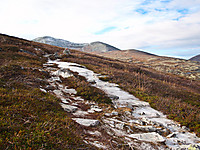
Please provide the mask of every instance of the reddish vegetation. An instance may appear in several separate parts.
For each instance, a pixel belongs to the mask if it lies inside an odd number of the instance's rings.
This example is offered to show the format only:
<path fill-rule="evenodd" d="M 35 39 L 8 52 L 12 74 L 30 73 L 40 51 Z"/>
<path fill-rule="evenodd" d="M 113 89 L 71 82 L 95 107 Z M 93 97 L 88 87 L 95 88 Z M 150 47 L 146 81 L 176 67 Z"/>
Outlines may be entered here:
<path fill-rule="evenodd" d="M 50 75 L 44 71 L 39 71 L 47 59 L 41 56 L 44 54 L 51 54 L 57 52 L 62 52 L 64 48 L 42 44 L 4 35 L 0 35 L 0 120 L 0 145 L 2 149 L 73 149 L 84 148 L 92 149 L 91 146 L 84 144 L 82 137 L 83 129 L 69 118 L 69 114 L 63 111 L 59 104 L 60 100 L 48 93 L 41 92 L 38 88 L 47 84 L 46 80 Z M 185 78 L 158 72 L 129 63 L 114 60 L 86 53 L 75 51 L 71 51 L 71 56 L 62 58 L 63 60 L 70 61 L 85 65 L 86 67 L 95 71 L 95 72 L 108 75 L 108 76 L 101 79 L 119 84 L 121 88 L 133 94 L 142 100 L 147 101 L 155 108 L 163 112 L 173 119 L 188 127 L 200 136 L 200 81 L 193 81 Z M 77 76 L 76 78 L 70 78 L 66 80 L 70 86 L 76 88 L 80 95 L 84 96 L 88 99 L 92 98 L 98 101 L 110 103 L 109 99 L 105 96 L 103 92 L 97 89 L 89 87 L 85 81 Z M 75 82 L 78 84 L 70 84 Z M 87 92 L 83 91 L 87 88 Z"/>
<path fill-rule="evenodd" d="M 81 136 L 83 129 L 71 119 L 67 113 L 60 107 L 60 100 L 51 94 L 42 92 L 38 87 L 47 85 L 46 79 L 50 76 L 47 72 L 38 70 L 43 68 L 43 63 L 47 61 L 47 59 L 40 56 L 45 53 L 52 53 L 63 49 L 57 47 L 41 44 L 3 35 L 0 35 L 0 145 L 1 149 L 77 149 L 81 148 L 90 149 L 95 149 L 84 143 Z"/>

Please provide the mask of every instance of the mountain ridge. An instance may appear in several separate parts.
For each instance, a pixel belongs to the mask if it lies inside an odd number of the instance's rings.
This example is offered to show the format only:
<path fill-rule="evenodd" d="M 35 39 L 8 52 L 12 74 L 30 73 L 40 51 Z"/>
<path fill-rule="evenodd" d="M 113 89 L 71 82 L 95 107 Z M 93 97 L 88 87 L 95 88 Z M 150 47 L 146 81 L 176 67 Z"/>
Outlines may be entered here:
<path fill-rule="evenodd" d="M 197 55 L 189 59 L 191 61 L 196 61 L 200 62 L 200 54 L 198 55 Z"/>
<path fill-rule="evenodd" d="M 86 52 L 105 52 L 117 50 L 121 50 L 113 46 L 103 42 L 98 41 L 89 43 L 77 43 L 71 42 L 67 40 L 55 38 L 50 36 L 42 36 L 44 37 L 40 37 L 33 39 L 33 41 L 41 43 L 43 43 L 56 46 L 65 48 L 74 49 Z"/>
<path fill-rule="evenodd" d="M 33 39 L 33 41 L 41 43 L 43 43 L 56 46 L 65 48 L 80 49 L 86 45 L 88 44 L 86 43 L 76 43 L 72 42 L 62 39 L 55 38 L 50 36 L 42 36 L 44 37 L 40 37 Z"/>

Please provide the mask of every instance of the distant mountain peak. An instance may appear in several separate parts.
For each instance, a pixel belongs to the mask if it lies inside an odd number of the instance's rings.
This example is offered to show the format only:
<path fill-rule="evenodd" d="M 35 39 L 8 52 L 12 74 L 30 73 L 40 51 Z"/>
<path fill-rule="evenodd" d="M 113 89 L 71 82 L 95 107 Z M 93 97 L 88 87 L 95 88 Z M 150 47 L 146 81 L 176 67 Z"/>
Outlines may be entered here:
<path fill-rule="evenodd" d="M 41 43 L 43 43 L 56 46 L 61 47 L 75 49 L 80 49 L 86 45 L 88 44 L 86 43 L 76 43 L 61 39 L 59 39 L 49 36 L 42 36 L 44 37 L 40 37 L 33 39 L 33 41 Z"/>
<path fill-rule="evenodd" d="M 189 59 L 191 61 L 196 61 L 200 62 L 200 54 L 198 55 L 197 55 Z"/>
<path fill-rule="evenodd" d="M 86 52 L 98 52 L 96 53 L 106 52 L 119 50 L 121 50 L 115 47 L 110 45 L 103 42 L 97 41 L 94 42 L 91 42 L 91 43 L 85 46 L 84 46 L 82 50 Z"/>
<path fill-rule="evenodd" d="M 87 43 L 74 43 L 66 40 L 60 39 L 55 38 L 50 36 L 42 36 L 44 37 L 40 37 L 33 39 L 33 41 L 41 43 L 43 43 L 56 46 L 61 47 L 73 49 L 79 50 L 87 52 L 97 52 L 97 53 L 119 50 L 121 50 L 115 47 L 110 45 L 103 42 L 97 41 L 89 43 L 91 44 Z"/>

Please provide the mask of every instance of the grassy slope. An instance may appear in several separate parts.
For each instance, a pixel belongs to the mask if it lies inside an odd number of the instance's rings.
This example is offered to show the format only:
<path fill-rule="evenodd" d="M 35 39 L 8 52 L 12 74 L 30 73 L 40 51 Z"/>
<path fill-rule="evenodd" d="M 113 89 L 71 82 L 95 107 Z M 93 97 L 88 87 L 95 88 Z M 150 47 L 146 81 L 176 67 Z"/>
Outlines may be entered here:
<path fill-rule="evenodd" d="M 119 84 L 124 90 L 129 92 L 133 94 L 142 100 L 150 102 L 151 106 L 159 110 L 168 115 L 168 117 L 175 120 L 188 127 L 193 131 L 195 131 L 200 137 L 200 88 L 200 81 L 192 81 L 185 78 L 172 75 L 168 75 L 147 69 L 139 67 L 135 65 L 109 59 L 93 55 L 75 51 L 73 51 L 72 56 L 67 58 L 62 59 L 66 61 L 76 62 L 82 64 L 98 73 L 109 75 L 109 77 L 103 79 L 105 80 Z"/>
<path fill-rule="evenodd" d="M 63 111 L 63 110 L 59 104 L 60 100 L 48 93 L 45 93 L 39 90 L 40 85 L 45 85 L 46 83 L 45 79 L 49 77 L 48 73 L 39 71 L 39 69 L 42 69 L 42 65 L 46 60 L 40 56 L 45 52 L 50 53 L 61 50 L 61 48 L 46 45 L 15 38 L 10 36 L 0 35 L 0 143 L 1 149 L 70 149 L 87 148 L 92 149 L 89 145 L 84 144 L 81 137 L 82 132 L 82 128 L 69 118 L 67 113 Z M 29 54 L 25 52 L 19 52 L 20 49 L 30 52 L 37 54 L 35 55 Z M 40 50 L 35 50 L 35 48 L 42 49 Z"/>
<path fill-rule="evenodd" d="M 69 118 L 67 113 L 63 111 L 59 104 L 60 100 L 50 94 L 41 92 L 38 88 L 46 85 L 45 79 L 49 77 L 48 73 L 39 71 L 38 69 L 42 69 L 42 64 L 47 60 L 41 57 L 44 53 L 51 53 L 62 50 L 62 48 L 41 44 L 3 35 L 0 35 L 0 120 L 0 145 L 2 149 L 30 149 L 28 148 L 37 149 L 43 148 L 50 149 L 75 149 L 87 147 L 91 150 L 91 146 L 83 144 L 81 136 L 82 132 L 82 128 L 76 124 Z M 157 109 L 162 111 L 171 118 L 189 127 L 193 131 L 200 132 L 200 111 L 199 107 L 200 93 L 199 89 L 200 85 L 200 81 L 193 81 L 175 76 L 167 75 L 150 70 L 126 63 L 79 52 L 73 51 L 71 57 L 62 59 L 83 64 L 96 72 L 109 75 L 109 77 L 102 79 L 108 81 L 117 83 L 125 90 L 133 94 L 142 100 L 149 101 L 152 106 Z M 86 87 L 89 91 L 85 92 L 82 87 L 87 84 L 82 78 L 81 80 L 77 77 L 64 81 L 78 90 L 80 95 L 84 96 L 88 99 L 88 94 L 90 94 L 92 99 L 96 98 L 97 100 L 101 99 L 101 95 L 95 95 L 90 92 L 90 87 Z M 36 54 L 36 56 L 18 51 L 22 49 Z M 110 103 L 107 98 L 103 96 L 106 102 Z M 96 92 L 100 93 L 102 92 L 92 88 Z M 79 84 L 71 84 L 75 82 Z"/>

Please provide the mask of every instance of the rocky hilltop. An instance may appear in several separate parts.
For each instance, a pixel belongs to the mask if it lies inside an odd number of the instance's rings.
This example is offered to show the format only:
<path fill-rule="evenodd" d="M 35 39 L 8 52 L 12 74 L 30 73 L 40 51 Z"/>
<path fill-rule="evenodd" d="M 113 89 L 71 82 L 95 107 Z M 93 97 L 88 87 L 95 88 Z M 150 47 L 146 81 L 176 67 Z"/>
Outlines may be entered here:
<path fill-rule="evenodd" d="M 36 42 L 52 45 L 60 47 L 68 48 L 82 51 L 87 52 L 93 52 L 97 53 L 113 51 L 119 50 L 119 49 L 115 47 L 105 43 L 97 41 L 98 42 L 93 42 L 89 44 L 90 43 L 74 43 L 66 40 L 54 38 L 49 36 L 45 36 L 43 37 L 39 37 L 32 40 L 35 42 Z"/>
<path fill-rule="evenodd" d="M 33 39 L 33 41 L 41 43 L 43 43 L 56 46 L 61 47 L 75 49 L 80 49 L 86 45 L 88 44 L 84 43 L 75 43 L 65 40 L 61 39 L 57 39 L 49 36 L 43 36 L 45 37 L 40 37 Z"/>
<path fill-rule="evenodd" d="M 87 45 L 82 48 L 82 51 L 89 52 L 101 53 L 102 52 L 117 51 L 121 50 L 117 48 L 108 44 L 102 42 L 96 41 L 98 42 L 93 42 Z"/>
<path fill-rule="evenodd" d="M 198 55 L 197 55 L 189 59 L 191 61 L 196 61 L 200 62 L 200 54 Z"/>

